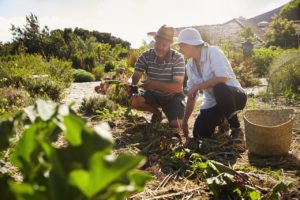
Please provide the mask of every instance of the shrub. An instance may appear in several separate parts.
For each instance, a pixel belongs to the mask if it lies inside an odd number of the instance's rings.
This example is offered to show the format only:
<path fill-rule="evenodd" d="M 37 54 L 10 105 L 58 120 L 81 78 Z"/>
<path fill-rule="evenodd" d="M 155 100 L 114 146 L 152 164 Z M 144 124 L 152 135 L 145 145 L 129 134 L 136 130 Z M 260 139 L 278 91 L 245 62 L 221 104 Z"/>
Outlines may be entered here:
<path fill-rule="evenodd" d="M 269 67 L 272 62 L 283 50 L 275 47 L 271 47 L 267 48 L 253 49 L 252 60 L 253 58 L 253 63 L 255 67 L 255 73 L 259 74 L 257 75 L 261 77 L 266 76 L 269 70 Z"/>
<path fill-rule="evenodd" d="M 129 94 L 127 90 L 126 89 L 127 85 L 124 85 L 119 82 L 111 85 L 112 89 L 110 90 L 114 91 L 110 93 L 108 98 L 109 98 L 115 102 L 123 106 L 127 106 L 128 107 Z"/>
<path fill-rule="evenodd" d="M 103 78 L 104 72 L 104 66 L 103 65 L 100 65 L 96 66 L 96 67 L 92 69 L 92 75 L 93 73 L 97 81 L 101 80 L 102 76 Z"/>
<path fill-rule="evenodd" d="M 73 55 L 71 59 L 72 59 L 72 67 L 75 68 L 79 69 L 83 69 L 90 72 L 96 65 L 96 55 L 91 53 L 87 53 L 81 54 L 82 53 L 78 53 L 74 55 Z"/>
<path fill-rule="evenodd" d="M 251 59 L 244 59 L 244 61 L 243 61 L 237 65 L 233 66 L 233 69 L 237 77 L 237 78 L 240 82 L 243 87 L 249 87 L 260 84 L 259 83 L 259 81 L 254 74 L 254 70 L 253 63 Z"/>
<path fill-rule="evenodd" d="M 130 50 L 127 56 L 127 67 L 134 67 L 136 62 L 141 54 L 145 51 L 149 49 L 149 46 L 145 44 L 138 49 Z"/>
<path fill-rule="evenodd" d="M 140 52 L 136 50 L 131 50 L 128 55 L 127 58 L 127 66 L 130 67 L 134 67 L 136 62 L 137 62 L 138 59 L 140 55 Z"/>
<path fill-rule="evenodd" d="M 74 55 L 73 54 L 71 58 L 72 64 L 72 68 L 77 68 L 75 69 L 79 68 L 82 68 L 83 64 L 83 62 L 80 55 L 78 53 Z"/>
<path fill-rule="evenodd" d="M 75 69 L 74 68 L 73 73 L 74 82 L 90 82 L 95 81 L 95 76 L 93 74 L 82 69 Z"/>
<path fill-rule="evenodd" d="M 111 61 L 107 61 L 105 64 L 105 72 L 109 72 L 114 71 L 114 70 L 116 67 L 115 63 Z"/>
<path fill-rule="evenodd" d="M 37 78 L 39 77 L 35 78 L 28 79 L 26 84 L 27 86 L 27 90 L 28 90 L 30 94 L 34 94 L 35 97 L 46 98 L 46 99 L 49 98 L 52 100 L 57 101 L 61 99 L 63 92 L 65 88 L 63 84 L 60 83 L 60 82 L 53 79 L 49 80 L 50 79 Z"/>
<path fill-rule="evenodd" d="M 70 62 L 66 61 L 59 60 L 55 58 L 51 58 L 49 62 L 49 71 L 52 78 L 53 79 L 55 79 L 61 83 L 65 88 L 70 86 L 73 81 L 72 71 L 71 64 Z"/>
<path fill-rule="evenodd" d="M 84 53 L 83 60 L 84 64 L 83 68 L 88 71 L 91 71 L 93 67 L 94 68 L 96 65 L 96 55 L 90 53 L 86 53 L 85 55 Z"/>
<path fill-rule="evenodd" d="M 9 87 L 7 88 L 0 88 L 0 115 L 9 114 L 13 114 L 18 111 L 20 111 L 24 107 L 30 104 L 32 101 L 28 92 L 23 88 L 17 88 Z"/>
<path fill-rule="evenodd" d="M 287 50 L 284 52 L 275 60 L 274 61 L 270 67 L 269 78 L 269 90 L 276 95 L 280 94 L 284 94 L 286 97 L 298 99 L 300 94 L 300 60 L 299 53 L 300 55 L 300 51 L 299 49 L 297 50 Z"/>
<path fill-rule="evenodd" d="M 248 87 L 259 84 L 258 83 L 258 80 L 256 76 L 255 76 L 253 63 L 252 62 L 250 58 L 248 58 L 244 57 L 242 52 L 231 52 L 229 57 L 228 57 L 232 66 L 233 70 L 235 73 L 237 78 L 243 87 Z"/>
<path fill-rule="evenodd" d="M 107 98 L 103 97 L 95 96 L 96 97 L 84 98 L 83 100 L 80 107 L 79 108 L 79 112 L 83 113 L 86 115 L 95 115 L 104 110 L 105 109 L 106 109 L 110 112 L 111 112 L 117 109 L 117 105 L 111 100 Z"/>
<path fill-rule="evenodd" d="M 22 87 L 29 92 L 32 97 L 37 96 L 46 95 L 50 98 L 54 100 L 59 100 L 64 89 L 69 86 L 72 80 L 72 76 L 71 65 L 69 62 L 63 61 L 53 58 L 48 61 L 44 60 L 41 56 L 35 55 L 28 55 L 24 56 L 17 56 L 13 59 L 6 61 L 0 60 L 0 79 L 3 81 L 0 81 L 0 87 L 4 87 L 13 86 L 17 88 Z"/>

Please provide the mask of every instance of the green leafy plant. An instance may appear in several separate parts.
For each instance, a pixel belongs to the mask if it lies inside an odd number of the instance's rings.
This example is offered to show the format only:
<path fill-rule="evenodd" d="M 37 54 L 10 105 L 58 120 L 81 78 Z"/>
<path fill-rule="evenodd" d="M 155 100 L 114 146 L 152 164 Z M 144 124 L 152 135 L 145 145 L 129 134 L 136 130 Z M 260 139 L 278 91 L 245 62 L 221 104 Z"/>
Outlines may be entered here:
<path fill-rule="evenodd" d="M 246 58 L 240 51 L 234 51 L 230 53 L 228 58 L 235 73 L 242 86 L 246 87 L 253 86 L 258 84 L 258 80 L 254 72 L 254 66 L 252 61 L 250 58 Z"/>
<path fill-rule="evenodd" d="M 94 96 L 95 97 L 85 98 L 84 98 L 79 109 L 80 112 L 85 114 L 86 115 L 94 115 L 99 114 L 102 112 L 104 114 L 110 113 L 113 111 L 117 110 L 118 107 L 117 107 L 116 103 L 106 97 Z"/>
<path fill-rule="evenodd" d="M 265 76 L 268 74 L 270 67 L 270 66 L 274 59 L 280 55 L 283 51 L 284 50 L 274 47 L 268 47 L 270 48 L 265 48 L 253 49 L 252 58 L 255 69 L 255 73 L 256 73 L 261 77 Z"/>
<path fill-rule="evenodd" d="M 219 162 L 212 160 L 207 159 L 206 157 L 198 153 L 194 153 L 187 149 L 178 149 L 173 151 L 171 155 L 163 159 L 163 163 L 167 166 L 174 170 L 180 170 L 182 175 L 191 178 L 197 177 L 206 182 L 211 193 L 217 199 L 247 199 L 251 200 L 272 199 L 277 199 L 278 196 L 287 194 L 289 189 L 292 187 L 291 183 L 282 182 L 275 185 L 269 193 L 263 195 L 260 191 L 261 190 L 251 183 L 251 179 L 242 171 L 237 171 Z"/>
<path fill-rule="evenodd" d="M 123 199 L 130 193 L 142 190 L 146 182 L 150 177 L 146 174 L 135 169 L 143 162 L 143 157 L 136 155 L 120 155 L 116 157 L 112 153 L 113 140 L 107 124 L 100 124 L 93 129 L 88 127 L 85 121 L 72 110 L 65 106 L 59 106 L 54 103 L 38 100 L 35 105 L 25 108 L 24 112 L 20 113 L 13 118 L 6 120 L 0 121 L 0 150 L 7 148 L 9 143 L 9 138 L 13 136 L 16 132 L 17 127 L 22 127 L 23 132 L 10 158 L 11 162 L 20 168 L 23 178 L 23 182 L 17 182 L 7 176 L 0 177 L 1 196 L 9 197 L 11 199 Z M 62 133 L 69 145 L 62 147 L 55 146 L 53 142 L 57 141 L 57 136 Z"/>
<path fill-rule="evenodd" d="M 111 72 L 112 71 L 116 68 L 116 64 L 115 63 L 111 61 L 107 61 L 105 64 L 105 67 L 104 65 L 105 72 Z"/>
<path fill-rule="evenodd" d="M 103 65 L 99 65 L 97 66 L 96 67 L 92 69 L 92 73 L 93 73 L 96 79 L 96 81 L 102 80 L 100 79 L 103 77 L 104 73 L 104 66 Z"/>
<path fill-rule="evenodd" d="M 82 69 L 75 69 L 74 68 L 73 73 L 74 82 L 90 82 L 95 81 L 95 76 L 93 74 Z"/>

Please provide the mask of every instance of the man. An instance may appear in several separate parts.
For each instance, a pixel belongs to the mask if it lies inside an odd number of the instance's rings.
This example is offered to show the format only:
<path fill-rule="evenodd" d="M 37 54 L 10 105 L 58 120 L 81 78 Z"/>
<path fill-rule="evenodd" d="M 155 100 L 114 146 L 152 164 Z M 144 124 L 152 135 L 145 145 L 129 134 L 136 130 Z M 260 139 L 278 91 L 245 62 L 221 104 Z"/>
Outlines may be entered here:
<path fill-rule="evenodd" d="M 222 51 L 218 47 L 209 45 L 202 40 L 201 36 L 197 30 L 193 28 L 186 28 L 179 33 L 177 44 L 181 47 L 179 51 L 189 59 L 186 67 L 188 79 L 188 97 L 187 104 L 182 126 L 184 134 L 189 135 L 188 125 L 188 121 L 194 107 L 199 91 L 203 91 L 203 100 L 199 114 L 194 124 L 193 134 L 194 138 L 198 139 L 212 136 L 217 126 L 227 119 L 230 125 L 232 138 L 242 134 L 241 133 L 240 123 L 237 116 L 237 112 L 245 107 L 247 97 L 236 77 L 228 60 Z"/>
<path fill-rule="evenodd" d="M 160 122 L 162 119 L 162 115 L 160 107 L 168 119 L 170 126 L 176 128 L 180 128 L 181 126 L 185 108 L 184 97 L 182 93 L 183 84 L 185 72 L 185 65 L 183 56 L 179 53 L 171 49 L 171 44 L 173 43 L 174 33 L 174 28 L 163 25 L 157 32 L 154 37 L 154 48 L 143 53 L 139 58 L 135 65 L 135 70 L 131 78 L 131 85 L 136 87 L 144 73 L 148 76 L 139 86 L 145 90 L 145 94 L 136 94 L 131 97 L 131 107 L 143 111 L 148 111 L 152 113 L 152 117 L 151 122 Z"/>

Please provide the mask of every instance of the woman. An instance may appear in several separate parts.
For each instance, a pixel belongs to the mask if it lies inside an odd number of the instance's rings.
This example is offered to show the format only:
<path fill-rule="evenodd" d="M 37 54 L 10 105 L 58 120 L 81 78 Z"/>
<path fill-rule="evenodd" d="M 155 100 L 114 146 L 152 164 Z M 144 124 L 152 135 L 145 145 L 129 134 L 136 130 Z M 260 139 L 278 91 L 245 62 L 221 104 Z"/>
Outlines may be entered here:
<path fill-rule="evenodd" d="M 224 118 L 228 120 L 231 130 L 231 136 L 236 137 L 242 133 L 237 115 L 237 112 L 245 107 L 247 97 L 243 89 L 237 79 L 228 60 L 222 51 L 217 46 L 211 46 L 202 40 L 201 36 L 197 30 L 193 28 L 186 28 L 179 33 L 177 44 L 179 45 L 180 49 L 179 51 L 189 59 L 186 65 L 186 69 L 188 78 L 187 87 L 188 85 L 187 103 L 182 128 L 185 135 L 188 136 L 188 121 L 194 107 L 199 91 L 203 91 L 203 101 L 200 109 L 200 113 L 197 117 L 194 124 L 193 134 L 194 138 L 198 139 L 204 137 L 209 137 L 213 135 L 215 128 L 223 122 Z"/>

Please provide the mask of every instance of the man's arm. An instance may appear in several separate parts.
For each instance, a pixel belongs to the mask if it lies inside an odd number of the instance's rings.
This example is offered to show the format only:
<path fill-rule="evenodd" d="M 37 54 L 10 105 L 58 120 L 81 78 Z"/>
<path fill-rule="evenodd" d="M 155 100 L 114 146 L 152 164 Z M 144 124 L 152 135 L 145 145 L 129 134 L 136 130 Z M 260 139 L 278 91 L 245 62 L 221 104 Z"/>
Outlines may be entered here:
<path fill-rule="evenodd" d="M 182 89 L 184 80 L 184 76 L 174 76 L 173 79 L 173 81 L 168 83 L 159 81 L 149 80 L 146 81 L 140 86 L 146 90 L 152 89 L 170 93 L 178 93 L 182 92 Z"/>
<path fill-rule="evenodd" d="M 137 85 L 142 76 L 143 73 L 139 71 L 135 71 L 132 75 L 130 79 L 132 80 L 128 82 L 131 84 L 132 85 Z"/>

